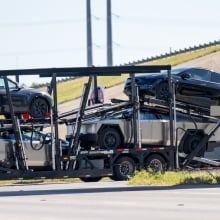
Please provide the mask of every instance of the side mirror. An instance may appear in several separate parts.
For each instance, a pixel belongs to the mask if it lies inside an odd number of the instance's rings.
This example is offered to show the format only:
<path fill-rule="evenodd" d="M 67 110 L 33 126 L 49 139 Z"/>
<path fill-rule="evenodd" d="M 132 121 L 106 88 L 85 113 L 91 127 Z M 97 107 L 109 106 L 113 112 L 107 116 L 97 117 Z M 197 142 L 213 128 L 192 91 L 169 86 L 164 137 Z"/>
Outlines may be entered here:
<path fill-rule="evenodd" d="M 181 76 L 182 79 L 189 79 L 190 78 L 190 74 L 188 73 L 183 73 Z"/>

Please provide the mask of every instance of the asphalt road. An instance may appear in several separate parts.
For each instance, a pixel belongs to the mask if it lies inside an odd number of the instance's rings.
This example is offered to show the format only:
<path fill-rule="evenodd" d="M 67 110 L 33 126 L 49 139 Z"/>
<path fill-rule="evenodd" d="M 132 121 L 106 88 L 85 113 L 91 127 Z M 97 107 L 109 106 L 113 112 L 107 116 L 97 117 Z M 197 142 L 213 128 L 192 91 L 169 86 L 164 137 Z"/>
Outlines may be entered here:
<path fill-rule="evenodd" d="M 99 220 L 133 220 L 137 219 L 144 220 L 144 219 L 153 220 L 157 219 L 162 220 L 179 220 L 194 219 L 205 220 L 209 219 L 216 220 L 220 219 L 220 186 L 182 186 L 176 187 L 142 186 L 138 187 L 128 186 L 126 182 L 99 182 L 97 183 L 84 183 L 62 184 L 23 185 L 9 186 L 0 187 L 0 219 L 15 220 L 33 220 L 64 219 L 91 220 L 95 219 Z"/>

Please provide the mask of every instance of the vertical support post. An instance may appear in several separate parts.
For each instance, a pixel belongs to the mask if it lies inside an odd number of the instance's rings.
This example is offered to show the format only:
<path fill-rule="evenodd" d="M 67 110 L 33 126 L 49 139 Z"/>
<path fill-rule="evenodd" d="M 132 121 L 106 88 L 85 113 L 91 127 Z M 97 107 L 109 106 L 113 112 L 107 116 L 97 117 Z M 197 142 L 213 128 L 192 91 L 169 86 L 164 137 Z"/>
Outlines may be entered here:
<path fill-rule="evenodd" d="M 61 168 L 61 162 L 59 142 L 59 137 L 58 120 L 58 111 L 57 94 L 57 90 L 56 77 L 56 73 L 53 73 L 53 80 L 52 78 L 53 84 L 53 98 L 54 104 L 53 111 L 53 115 L 50 116 L 53 117 L 54 121 L 54 125 L 55 141 L 55 162 L 57 170 L 60 170 Z"/>
<path fill-rule="evenodd" d="M 134 130 L 133 128 L 133 130 L 134 134 L 133 132 L 134 143 L 134 147 L 135 149 L 138 145 L 138 133 L 137 129 L 138 127 L 137 120 L 138 116 L 137 105 L 137 90 L 135 81 L 135 77 L 134 74 L 130 74 L 131 82 L 131 100 L 133 108 L 133 119 L 132 117 L 133 123 Z"/>
<path fill-rule="evenodd" d="M 95 74 L 93 77 L 93 85 L 95 100 L 96 105 L 99 101 L 98 98 L 98 88 L 97 81 L 97 77 Z"/>
<path fill-rule="evenodd" d="M 19 85 L 19 75 L 16 75 L 15 78 L 16 81 Z"/>
<path fill-rule="evenodd" d="M 174 102 L 173 85 L 171 73 L 171 70 L 168 70 L 168 78 L 169 96 L 169 107 L 170 125 L 170 143 L 169 154 L 170 168 L 171 170 L 174 169 L 174 165 L 175 163 L 174 158 L 175 160 L 174 153 L 174 138 L 175 136 L 174 131 L 175 133 L 174 126 Z"/>
<path fill-rule="evenodd" d="M 18 122 L 17 118 L 15 115 L 10 92 L 8 82 L 8 80 L 6 76 L 4 76 L 4 81 L 6 93 L 7 98 L 10 112 L 11 117 L 13 125 L 13 129 L 15 137 L 15 156 L 18 158 L 15 158 L 16 162 L 17 166 L 18 165 L 17 169 L 26 170 L 28 170 L 28 165 L 27 167 L 26 160 L 24 150 L 23 142 L 22 141 L 21 133 Z"/>
<path fill-rule="evenodd" d="M 93 76 L 91 75 L 90 74 L 88 82 L 85 86 L 85 90 L 83 95 L 82 97 L 81 104 L 79 110 L 79 114 L 77 119 L 76 128 L 73 130 L 75 131 L 73 135 L 74 135 L 73 138 L 68 154 L 70 160 L 69 161 L 66 165 L 66 169 L 70 170 L 75 168 L 76 162 L 77 157 L 79 149 L 79 140 L 80 132 L 81 128 L 82 120 L 88 99 L 89 93 L 91 87 L 92 81 Z"/>
<path fill-rule="evenodd" d="M 140 104 L 139 93 L 139 89 L 136 85 L 136 97 L 137 95 L 136 101 L 137 121 L 137 130 L 136 128 L 137 132 L 137 146 L 140 150 L 142 147 L 142 134 L 141 127 L 140 112 Z"/>
<path fill-rule="evenodd" d="M 55 139 L 55 138 L 53 134 L 54 134 L 54 122 L 53 120 L 54 116 L 53 112 L 53 108 L 51 108 L 51 138 L 52 150 L 51 152 L 52 156 L 51 154 L 52 162 L 52 169 L 55 170 L 56 168 L 56 161 L 55 157 L 56 153 L 55 144 L 56 146 Z M 56 75 L 53 75 L 50 83 L 48 86 L 47 91 L 51 96 L 52 94 L 52 93 L 54 90 L 56 82 Z M 54 93 L 53 94 L 54 97 L 55 95 L 54 102 L 55 107 L 56 105 L 55 109 L 57 110 L 57 102 L 56 95 L 57 91 Z"/>
<path fill-rule="evenodd" d="M 180 168 L 179 159 L 179 148 L 177 140 L 177 134 L 176 119 L 177 118 L 176 115 L 176 89 L 175 90 L 176 86 L 174 82 L 172 84 L 173 97 L 174 105 L 174 129 L 173 127 L 174 131 L 174 147 L 175 161 L 174 165 L 175 163 L 175 168 L 178 169 Z"/>

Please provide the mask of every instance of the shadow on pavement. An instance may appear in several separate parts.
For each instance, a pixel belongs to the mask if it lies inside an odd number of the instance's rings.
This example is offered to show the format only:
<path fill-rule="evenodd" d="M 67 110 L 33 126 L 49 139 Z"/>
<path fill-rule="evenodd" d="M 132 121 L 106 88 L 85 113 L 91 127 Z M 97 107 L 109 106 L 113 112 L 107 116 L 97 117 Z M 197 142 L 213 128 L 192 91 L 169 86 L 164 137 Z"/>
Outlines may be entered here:
<path fill-rule="evenodd" d="M 135 186 L 115 187 L 107 187 L 91 188 L 63 189 L 55 189 L 35 190 L 28 190 L 10 191 L 0 192 L 0 197 L 17 196 L 26 196 L 43 195 L 47 195 L 76 194 L 80 194 L 85 193 L 83 194 L 100 193 L 110 193 L 108 192 L 115 193 L 119 192 L 146 191 L 173 190 L 192 189 L 213 188 L 219 188 L 220 186 L 220 185 L 180 185 L 176 186 Z"/>

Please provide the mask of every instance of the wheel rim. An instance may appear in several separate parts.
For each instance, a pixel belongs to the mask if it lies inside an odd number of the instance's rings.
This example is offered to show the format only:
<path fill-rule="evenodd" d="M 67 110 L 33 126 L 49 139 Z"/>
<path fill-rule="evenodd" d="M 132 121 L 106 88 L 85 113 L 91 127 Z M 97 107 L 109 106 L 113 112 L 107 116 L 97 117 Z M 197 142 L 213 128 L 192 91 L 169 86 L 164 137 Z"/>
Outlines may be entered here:
<path fill-rule="evenodd" d="M 167 100 L 168 98 L 168 88 L 166 84 L 164 84 L 160 86 L 157 92 L 157 98 L 164 100 Z"/>
<path fill-rule="evenodd" d="M 116 144 L 116 137 L 112 134 L 107 134 L 105 138 L 105 144 L 106 148 L 114 148 Z"/>
<path fill-rule="evenodd" d="M 148 166 L 148 168 L 150 168 L 154 174 L 155 173 L 162 172 L 163 170 L 163 165 L 160 160 L 156 159 L 153 159 Z"/>
<path fill-rule="evenodd" d="M 30 113 L 33 118 L 44 118 L 46 115 L 48 111 L 48 107 L 47 102 L 43 99 L 37 98 L 39 99 L 35 99 L 31 105 L 31 111 Z"/>
<path fill-rule="evenodd" d="M 132 170 L 133 168 L 132 164 L 131 164 L 127 161 L 126 161 L 122 163 L 121 162 L 120 169 L 119 168 L 120 172 L 123 176 L 127 176 L 132 174 Z"/>
<path fill-rule="evenodd" d="M 198 146 L 199 140 L 193 140 L 190 145 L 189 148 L 189 153 L 190 153 Z"/>
<path fill-rule="evenodd" d="M 185 144 L 183 148 L 183 152 L 187 154 L 191 153 L 198 145 L 202 137 L 198 136 L 193 136 L 188 140 L 190 141 L 186 143 L 188 144 Z"/>

